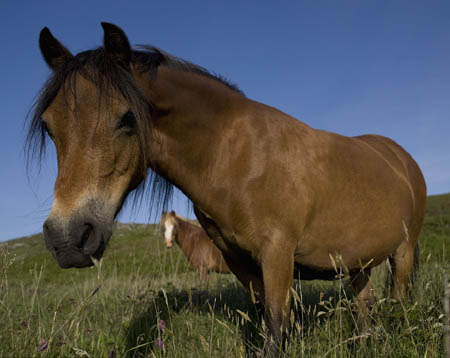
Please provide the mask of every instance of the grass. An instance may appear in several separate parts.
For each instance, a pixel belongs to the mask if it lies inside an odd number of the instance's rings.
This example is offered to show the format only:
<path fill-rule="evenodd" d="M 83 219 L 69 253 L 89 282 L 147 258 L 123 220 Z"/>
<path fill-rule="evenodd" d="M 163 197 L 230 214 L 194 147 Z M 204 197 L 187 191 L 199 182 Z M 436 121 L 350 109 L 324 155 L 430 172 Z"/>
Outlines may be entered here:
<path fill-rule="evenodd" d="M 0 247 L 0 357 L 234 357 L 255 356 L 262 345 L 264 332 L 248 294 L 232 275 L 212 274 L 208 283 L 201 282 L 197 274 L 189 266 L 178 248 L 167 250 L 154 225 L 121 225 L 116 229 L 101 266 L 80 270 L 75 269 L 61 270 L 44 247 L 41 234 L 4 243 Z M 346 280 L 331 282 L 316 281 L 296 283 L 294 290 L 291 341 L 286 356 L 294 357 L 444 357 L 443 328 L 444 319 L 442 301 L 444 289 L 443 272 L 449 272 L 450 244 L 450 195 L 429 197 L 426 217 L 421 239 L 421 267 L 412 296 L 403 302 L 392 302 L 385 294 L 386 268 L 380 267 L 372 274 L 377 293 L 378 300 L 373 310 L 370 328 L 363 337 L 354 331 L 353 299 Z"/>

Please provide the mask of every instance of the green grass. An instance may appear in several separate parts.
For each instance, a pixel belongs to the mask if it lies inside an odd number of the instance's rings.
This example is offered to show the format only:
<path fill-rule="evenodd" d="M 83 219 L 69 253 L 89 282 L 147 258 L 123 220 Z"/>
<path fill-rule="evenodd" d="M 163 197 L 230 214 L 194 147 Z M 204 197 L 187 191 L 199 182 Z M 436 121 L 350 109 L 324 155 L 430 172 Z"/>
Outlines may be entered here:
<path fill-rule="evenodd" d="M 116 229 L 101 266 L 80 270 L 75 269 L 61 270 L 44 247 L 42 234 L 3 243 L 0 247 L 0 357 L 235 357 L 254 356 L 263 343 L 264 332 L 248 294 L 232 275 L 212 274 L 208 283 L 201 282 L 196 272 L 191 269 L 178 248 L 167 250 L 154 225 L 121 225 Z M 354 329 L 353 300 L 346 280 L 331 282 L 316 281 L 296 283 L 293 306 L 291 342 L 286 355 L 299 357 L 444 357 L 442 296 L 444 290 L 443 271 L 449 272 L 450 244 L 450 195 L 429 197 L 426 219 L 421 238 L 421 267 L 412 296 L 403 302 L 393 302 L 385 296 L 386 268 L 380 267 L 373 274 L 378 300 L 373 310 L 370 330 L 361 338 Z"/>

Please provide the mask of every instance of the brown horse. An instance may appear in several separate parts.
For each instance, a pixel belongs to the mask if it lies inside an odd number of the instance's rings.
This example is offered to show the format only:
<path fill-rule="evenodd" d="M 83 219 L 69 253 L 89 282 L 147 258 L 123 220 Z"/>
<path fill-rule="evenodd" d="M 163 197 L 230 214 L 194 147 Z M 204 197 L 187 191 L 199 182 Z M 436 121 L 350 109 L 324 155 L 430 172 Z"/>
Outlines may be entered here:
<path fill-rule="evenodd" d="M 409 154 L 391 139 L 376 135 L 348 137 L 313 128 L 272 107 L 248 99 L 234 86 L 195 65 L 173 57 L 153 47 L 132 50 L 124 32 L 113 24 L 102 23 L 104 34 L 103 47 L 73 55 L 44 27 L 39 39 L 42 55 L 53 72 L 36 102 L 28 136 L 29 153 L 43 153 L 46 132 L 56 146 L 58 166 L 53 205 L 44 226 L 45 244 L 62 268 L 92 266 L 91 257 L 101 258 L 110 237 L 113 221 L 128 194 L 148 179 L 158 199 L 167 200 L 173 183 L 193 202 L 197 218 L 222 253 L 230 269 L 246 288 L 252 288 L 259 302 L 264 303 L 266 324 L 272 337 L 268 351 L 276 353 L 288 328 L 290 292 L 294 276 L 303 279 L 334 279 L 336 266 L 347 268 L 358 300 L 370 304 L 373 300 L 373 290 L 369 278 L 371 268 L 390 257 L 393 264 L 393 296 L 398 299 L 405 295 L 409 276 L 413 269 L 418 237 L 422 226 L 426 197 L 426 186 L 419 167 Z"/>
<path fill-rule="evenodd" d="M 229 269 L 221 253 L 201 227 L 181 218 L 173 211 L 169 212 L 163 212 L 160 223 L 160 227 L 165 240 L 166 245 L 168 248 L 172 247 L 174 241 L 180 246 L 184 254 L 192 266 L 196 268 L 199 272 L 201 279 L 207 281 L 209 272 L 230 273 Z"/>

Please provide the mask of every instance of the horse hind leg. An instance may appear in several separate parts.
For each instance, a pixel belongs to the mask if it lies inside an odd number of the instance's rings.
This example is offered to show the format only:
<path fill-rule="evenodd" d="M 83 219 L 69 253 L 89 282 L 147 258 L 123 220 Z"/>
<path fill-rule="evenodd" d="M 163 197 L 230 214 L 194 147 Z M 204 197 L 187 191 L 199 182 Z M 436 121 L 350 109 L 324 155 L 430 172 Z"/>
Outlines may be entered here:
<path fill-rule="evenodd" d="M 356 297 L 356 302 L 358 306 L 357 317 L 357 327 L 360 332 L 364 332 L 367 327 L 371 307 L 373 306 L 376 300 L 375 296 L 374 289 L 370 280 L 370 268 L 367 268 L 360 271 L 351 275 L 351 285 L 353 290 Z"/>
<path fill-rule="evenodd" d="M 405 299 L 408 289 L 412 286 L 419 263 L 419 245 L 414 241 L 405 240 L 395 251 L 391 258 L 389 258 L 392 274 L 391 285 L 392 283 L 391 292 L 391 296 L 396 300 Z"/>

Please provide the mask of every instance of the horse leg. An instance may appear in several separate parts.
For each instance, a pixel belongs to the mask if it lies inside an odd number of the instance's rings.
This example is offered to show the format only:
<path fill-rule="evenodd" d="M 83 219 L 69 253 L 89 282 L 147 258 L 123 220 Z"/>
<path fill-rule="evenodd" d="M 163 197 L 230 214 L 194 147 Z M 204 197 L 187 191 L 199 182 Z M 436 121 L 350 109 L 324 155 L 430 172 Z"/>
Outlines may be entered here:
<path fill-rule="evenodd" d="M 227 257 L 224 254 L 223 256 L 230 270 L 250 293 L 252 301 L 255 305 L 256 310 L 259 317 L 261 318 L 263 314 L 264 310 L 264 304 L 265 300 L 264 291 L 264 285 L 263 281 L 262 274 L 243 265 L 238 262 L 246 262 L 249 260 L 236 260 L 232 258 Z"/>
<path fill-rule="evenodd" d="M 367 326 L 370 309 L 372 307 L 376 300 L 373 287 L 369 279 L 370 277 L 370 268 L 358 272 L 351 275 L 351 285 L 355 294 L 358 307 L 357 316 L 357 327 L 359 332 L 363 332 Z"/>
<path fill-rule="evenodd" d="M 392 283 L 391 294 L 394 299 L 399 300 L 404 298 L 407 292 L 408 284 L 412 280 L 415 269 L 418 265 L 419 259 L 419 245 L 414 241 L 405 240 L 396 250 L 390 260 L 392 271 Z"/>
<path fill-rule="evenodd" d="M 209 274 L 208 269 L 204 266 L 206 265 L 200 265 L 200 267 L 198 269 L 200 278 L 202 282 L 204 282 L 208 283 L 209 281 Z"/>
<path fill-rule="evenodd" d="M 209 218 L 196 206 L 194 206 L 194 212 L 204 230 L 220 250 L 225 261 L 230 270 L 250 293 L 258 313 L 261 317 L 264 305 L 264 286 L 260 269 L 254 263 L 252 258 L 237 254 L 233 255 L 231 251 L 227 250 L 226 243 L 220 230 L 217 226 L 216 223 Z"/>
<path fill-rule="evenodd" d="M 293 284 L 294 262 L 293 255 L 286 251 L 284 247 L 280 253 L 280 248 L 275 248 L 271 247 L 264 250 L 261 261 L 263 274 L 265 298 L 265 321 L 269 332 L 267 351 L 269 356 L 278 356 L 284 348 L 284 342 L 288 335 L 289 329 L 290 295 L 290 290 Z"/>

